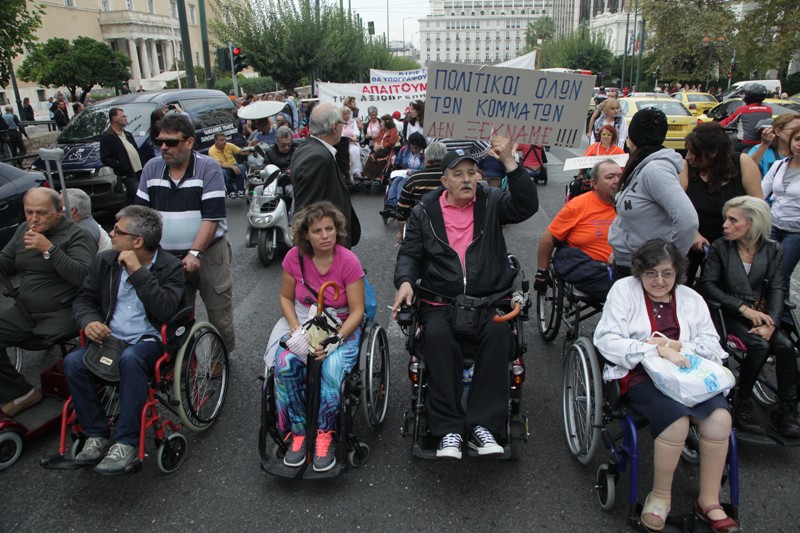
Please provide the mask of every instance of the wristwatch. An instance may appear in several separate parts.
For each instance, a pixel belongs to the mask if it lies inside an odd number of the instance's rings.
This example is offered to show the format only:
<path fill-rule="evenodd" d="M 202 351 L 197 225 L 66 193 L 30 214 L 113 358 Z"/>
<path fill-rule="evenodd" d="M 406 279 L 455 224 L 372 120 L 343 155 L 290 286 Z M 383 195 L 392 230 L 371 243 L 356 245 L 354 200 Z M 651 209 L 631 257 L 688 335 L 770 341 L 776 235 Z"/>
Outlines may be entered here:
<path fill-rule="evenodd" d="M 49 260 L 49 259 L 56 249 L 56 245 L 52 245 L 49 249 L 42 253 L 42 255 L 45 260 Z"/>
<path fill-rule="evenodd" d="M 197 258 L 200 259 L 203 257 L 203 253 L 198 250 L 194 249 L 187 252 L 191 255 L 192 255 Z"/>

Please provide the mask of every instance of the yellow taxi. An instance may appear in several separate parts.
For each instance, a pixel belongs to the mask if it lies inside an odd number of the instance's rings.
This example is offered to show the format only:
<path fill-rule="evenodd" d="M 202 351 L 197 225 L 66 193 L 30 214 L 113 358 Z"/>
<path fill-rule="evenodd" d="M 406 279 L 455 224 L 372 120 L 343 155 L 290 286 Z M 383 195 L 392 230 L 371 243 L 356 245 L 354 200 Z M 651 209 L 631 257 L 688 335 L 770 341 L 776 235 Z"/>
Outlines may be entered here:
<path fill-rule="evenodd" d="M 725 119 L 737 109 L 746 104 L 740 99 L 730 99 L 724 101 L 698 117 L 702 122 L 721 121 Z M 800 113 L 800 102 L 787 99 L 779 99 L 767 98 L 763 102 L 772 108 L 774 119 L 783 114 L 792 113 L 796 114 Z"/>
<path fill-rule="evenodd" d="M 651 96 L 634 96 L 620 99 L 621 110 L 629 126 L 634 114 L 641 109 L 650 108 L 657 108 L 666 114 L 668 123 L 668 132 L 663 146 L 681 151 L 685 151 L 685 138 L 697 125 L 699 121 L 682 103 L 665 95 L 653 95 Z"/>
<path fill-rule="evenodd" d="M 680 92 L 680 91 L 670 95 L 675 99 L 679 101 L 688 108 L 691 113 L 695 116 L 699 116 L 715 106 L 719 103 L 715 97 L 709 93 L 699 92 Z"/>

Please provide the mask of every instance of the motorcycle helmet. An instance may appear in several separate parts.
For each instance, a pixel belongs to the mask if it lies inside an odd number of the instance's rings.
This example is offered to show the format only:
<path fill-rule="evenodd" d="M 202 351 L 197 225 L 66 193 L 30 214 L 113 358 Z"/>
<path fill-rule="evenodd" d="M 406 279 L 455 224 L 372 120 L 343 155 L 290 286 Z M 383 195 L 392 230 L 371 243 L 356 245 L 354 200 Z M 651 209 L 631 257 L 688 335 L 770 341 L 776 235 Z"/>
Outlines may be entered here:
<path fill-rule="evenodd" d="M 768 93 L 767 88 L 763 84 L 757 83 L 748 83 L 743 88 L 743 99 L 746 104 L 757 103 L 761 103 L 767 97 Z"/>

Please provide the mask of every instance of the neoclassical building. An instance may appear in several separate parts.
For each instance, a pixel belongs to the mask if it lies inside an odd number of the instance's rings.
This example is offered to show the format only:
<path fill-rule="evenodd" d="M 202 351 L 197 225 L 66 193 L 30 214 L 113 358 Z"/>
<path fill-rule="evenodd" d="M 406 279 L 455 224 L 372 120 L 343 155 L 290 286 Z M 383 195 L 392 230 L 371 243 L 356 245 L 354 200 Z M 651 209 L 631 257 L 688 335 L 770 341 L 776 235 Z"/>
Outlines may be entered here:
<path fill-rule="evenodd" d="M 183 58 L 176 0 L 28 0 L 29 5 L 40 4 L 45 8 L 41 26 L 37 33 L 40 43 L 56 37 L 72 40 L 82 35 L 102 41 L 131 59 L 129 87 L 134 90 L 141 85 L 154 86 L 145 81 L 175 68 L 175 61 Z M 185 0 L 192 55 L 194 65 L 202 65 L 199 0 Z M 29 97 L 40 115 L 47 99 L 55 90 L 19 81 L 21 98 Z M 14 95 L 10 85 L 0 88 L 0 101 L 14 101 Z M 207 19 L 212 17 L 215 0 L 205 0 Z M 19 67 L 24 59 L 24 55 L 14 58 L 15 67 Z"/>

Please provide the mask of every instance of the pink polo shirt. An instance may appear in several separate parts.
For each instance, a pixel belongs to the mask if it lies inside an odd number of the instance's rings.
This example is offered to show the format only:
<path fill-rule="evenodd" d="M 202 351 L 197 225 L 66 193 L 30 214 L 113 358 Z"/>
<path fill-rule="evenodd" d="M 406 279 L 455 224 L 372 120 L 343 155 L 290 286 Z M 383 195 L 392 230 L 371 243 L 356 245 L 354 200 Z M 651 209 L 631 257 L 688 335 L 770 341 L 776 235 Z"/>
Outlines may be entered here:
<path fill-rule="evenodd" d="M 445 191 L 440 197 L 439 203 L 442 209 L 444 224 L 449 244 L 457 253 L 461 261 L 464 272 L 466 275 L 465 256 L 468 245 L 472 242 L 474 231 L 474 213 L 475 197 L 467 206 L 460 208 L 448 202 L 449 191 Z"/>

